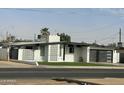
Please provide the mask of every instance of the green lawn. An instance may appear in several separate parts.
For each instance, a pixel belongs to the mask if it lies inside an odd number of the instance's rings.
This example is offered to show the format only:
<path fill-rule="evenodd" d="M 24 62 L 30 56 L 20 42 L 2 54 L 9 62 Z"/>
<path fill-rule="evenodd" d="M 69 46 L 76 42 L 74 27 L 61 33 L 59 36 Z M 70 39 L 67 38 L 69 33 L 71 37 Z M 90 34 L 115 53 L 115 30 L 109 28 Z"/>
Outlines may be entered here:
<path fill-rule="evenodd" d="M 85 63 L 71 62 L 39 62 L 38 61 L 39 65 L 44 65 L 57 66 L 113 66 L 115 65 L 107 64 L 103 64 L 89 63 Z"/>

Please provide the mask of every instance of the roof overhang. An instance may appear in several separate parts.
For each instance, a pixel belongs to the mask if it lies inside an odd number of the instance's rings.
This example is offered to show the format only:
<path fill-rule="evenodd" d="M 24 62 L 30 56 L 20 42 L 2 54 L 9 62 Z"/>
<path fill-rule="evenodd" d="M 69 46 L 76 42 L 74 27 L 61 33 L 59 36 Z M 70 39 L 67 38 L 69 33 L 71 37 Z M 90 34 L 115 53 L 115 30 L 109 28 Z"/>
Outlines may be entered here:
<path fill-rule="evenodd" d="M 39 45 L 47 45 L 58 44 L 71 45 L 76 45 L 85 46 L 89 46 L 89 44 L 85 43 L 71 42 L 51 42 L 47 43 L 39 42 L 20 42 L 18 43 L 11 43 L 10 46 L 26 46 Z"/>

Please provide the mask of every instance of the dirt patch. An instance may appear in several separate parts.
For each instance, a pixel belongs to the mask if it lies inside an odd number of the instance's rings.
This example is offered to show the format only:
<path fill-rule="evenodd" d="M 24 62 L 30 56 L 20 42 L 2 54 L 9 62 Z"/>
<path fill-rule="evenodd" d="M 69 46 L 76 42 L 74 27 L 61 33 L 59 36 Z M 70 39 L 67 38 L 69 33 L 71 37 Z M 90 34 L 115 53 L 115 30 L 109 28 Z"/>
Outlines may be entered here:
<path fill-rule="evenodd" d="M 86 81 L 94 83 L 96 83 L 104 85 L 124 85 L 124 78 L 104 78 L 92 79 L 88 78 L 90 79 L 77 79 L 81 81 Z"/>
<path fill-rule="evenodd" d="M 69 83 L 62 81 L 58 82 L 60 81 L 58 81 L 47 79 L 0 79 L 0 85 L 75 85 L 75 83 Z"/>
<path fill-rule="evenodd" d="M 26 68 L 35 67 L 35 65 L 32 65 L 21 63 L 8 61 L 0 61 L 0 68 Z"/>

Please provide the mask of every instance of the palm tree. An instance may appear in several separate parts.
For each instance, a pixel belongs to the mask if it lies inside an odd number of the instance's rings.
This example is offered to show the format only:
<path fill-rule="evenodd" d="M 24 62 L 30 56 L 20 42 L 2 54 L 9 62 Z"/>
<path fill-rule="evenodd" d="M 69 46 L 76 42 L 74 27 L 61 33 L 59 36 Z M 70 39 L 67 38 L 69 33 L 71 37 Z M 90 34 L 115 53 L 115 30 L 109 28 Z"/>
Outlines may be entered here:
<path fill-rule="evenodd" d="M 40 31 L 43 36 L 49 36 L 50 34 L 51 33 L 47 30 L 50 28 L 45 28 L 47 27 L 44 28 L 43 27 Z"/>
<path fill-rule="evenodd" d="M 41 41 L 44 40 L 46 40 L 47 41 L 50 34 L 49 30 L 48 32 L 49 28 L 45 27 L 43 28 L 41 28 L 40 33 L 41 34 L 37 35 L 37 39 Z"/>

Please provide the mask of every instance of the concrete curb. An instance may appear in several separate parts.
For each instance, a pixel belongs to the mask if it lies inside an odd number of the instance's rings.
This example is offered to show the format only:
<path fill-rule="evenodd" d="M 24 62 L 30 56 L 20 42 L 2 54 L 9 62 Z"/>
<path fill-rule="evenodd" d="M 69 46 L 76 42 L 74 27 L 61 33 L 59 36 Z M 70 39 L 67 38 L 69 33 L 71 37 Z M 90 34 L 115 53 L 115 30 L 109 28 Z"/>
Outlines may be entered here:
<path fill-rule="evenodd" d="M 39 65 L 38 68 L 42 68 L 40 67 L 45 68 L 67 68 L 80 69 L 124 69 L 124 67 L 112 67 L 98 66 L 53 66 L 43 65 Z"/>

